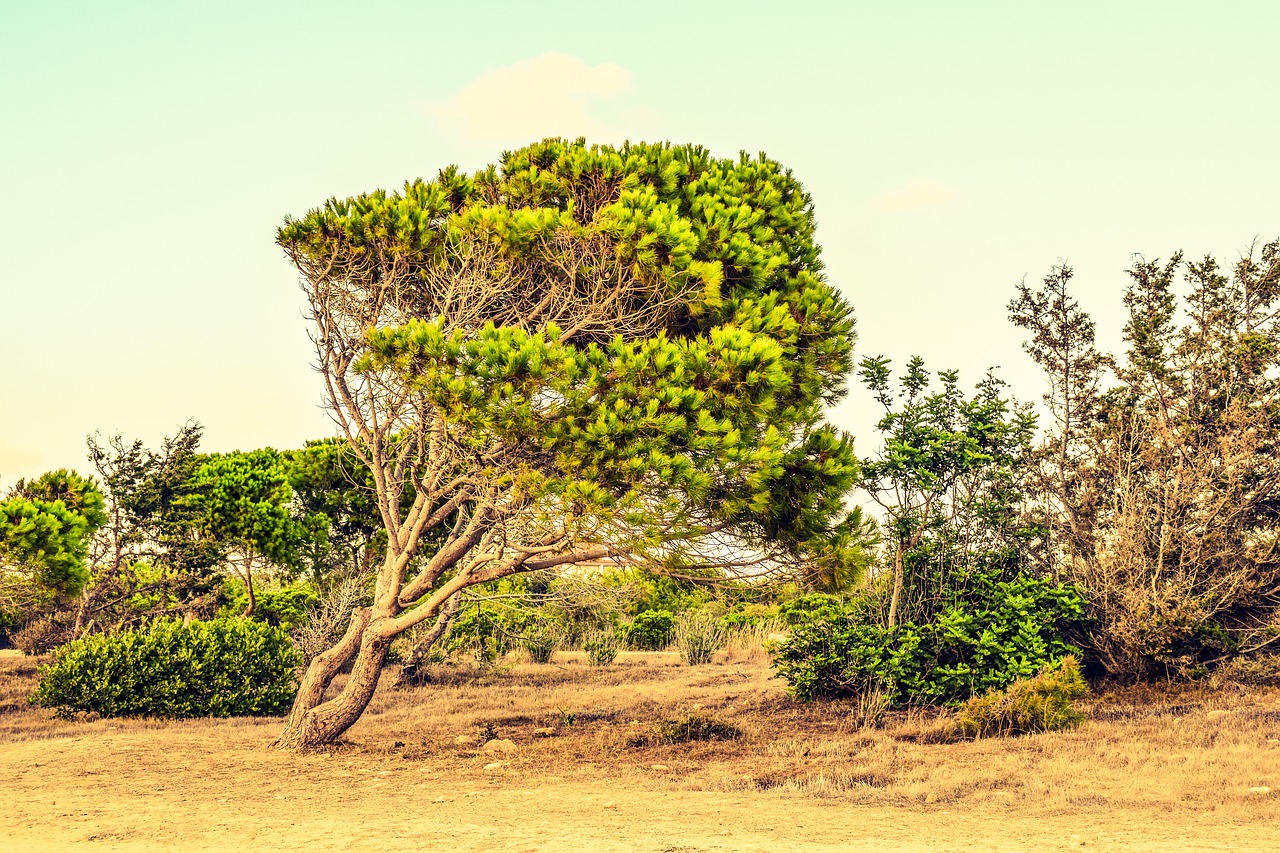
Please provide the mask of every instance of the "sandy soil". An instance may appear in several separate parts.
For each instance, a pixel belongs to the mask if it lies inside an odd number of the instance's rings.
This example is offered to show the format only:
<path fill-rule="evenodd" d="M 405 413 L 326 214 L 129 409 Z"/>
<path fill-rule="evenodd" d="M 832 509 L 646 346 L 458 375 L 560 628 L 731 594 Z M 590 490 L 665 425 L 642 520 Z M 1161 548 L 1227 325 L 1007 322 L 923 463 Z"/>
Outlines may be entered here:
<path fill-rule="evenodd" d="M 451 727 L 430 728 L 417 753 L 403 742 L 381 743 L 399 724 L 371 720 L 361 741 L 326 754 L 285 755 L 267 748 L 279 722 L 271 720 L 64 723 L 11 702 L 0 710 L 6 728 L 0 738 L 0 851 L 43 851 L 86 848 L 106 850 L 511 851 L 699 851 L 928 851 L 1119 850 L 1280 851 L 1280 809 L 1275 795 L 1233 797 L 1228 806 L 1196 806 L 1177 796 L 1125 806 L 1103 799 L 1065 808 L 1058 797 L 1037 802 L 955 797 L 952 802 L 860 802 L 855 798 L 782 790 L 706 790 L 696 749 L 672 747 L 655 770 L 654 754 L 609 753 L 569 764 L 564 751 L 545 761 L 510 760 L 501 768 L 485 770 L 495 757 L 480 750 L 441 746 Z M 406 701 L 400 693 L 373 710 L 383 717 Z M 11 656 L 0 660 L 0 679 L 16 683 Z M 761 755 L 772 734 L 762 729 L 751 736 Z M 731 754 L 706 754 L 722 774 Z M 666 668 L 653 677 L 672 679 L 679 668 Z M 522 750 L 538 747 L 521 732 Z"/>

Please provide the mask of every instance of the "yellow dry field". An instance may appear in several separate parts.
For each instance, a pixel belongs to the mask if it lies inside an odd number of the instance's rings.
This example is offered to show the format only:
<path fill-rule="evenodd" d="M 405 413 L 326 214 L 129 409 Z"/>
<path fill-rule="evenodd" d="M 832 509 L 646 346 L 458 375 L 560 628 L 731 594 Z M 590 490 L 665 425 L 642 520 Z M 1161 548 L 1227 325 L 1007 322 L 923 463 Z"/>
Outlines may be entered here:
<path fill-rule="evenodd" d="M 278 719 L 163 722 L 148 720 L 60 721 L 24 701 L 36 681 L 33 661 L 0 651 L 0 850 L 615 851 L 773 851 L 1280 851 L 1280 690 L 1116 692 L 1087 703 L 1089 721 L 1076 731 L 1015 739 L 939 744 L 922 742 L 933 721 L 920 717 L 890 717 L 880 729 L 862 729 L 856 709 L 846 704 L 797 705 L 789 701 L 760 654 L 739 651 L 705 667 L 683 667 L 672 654 L 624 654 L 612 668 L 590 668 L 577 656 L 559 653 L 553 666 L 511 663 L 485 675 L 445 669 L 433 685 L 404 692 L 384 687 L 345 744 L 320 754 L 282 754 L 269 749 Z M 711 714 L 742 729 L 740 740 L 633 746 L 659 719 Z M 508 752 L 481 749 L 479 736 L 486 723 L 515 747 Z"/>

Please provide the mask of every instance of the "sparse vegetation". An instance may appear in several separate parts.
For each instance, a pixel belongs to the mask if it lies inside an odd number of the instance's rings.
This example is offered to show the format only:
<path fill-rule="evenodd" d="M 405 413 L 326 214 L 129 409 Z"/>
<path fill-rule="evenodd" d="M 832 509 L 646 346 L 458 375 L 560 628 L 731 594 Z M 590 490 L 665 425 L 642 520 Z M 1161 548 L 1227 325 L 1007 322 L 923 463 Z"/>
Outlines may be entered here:
<path fill-rule="evenodd" d="M 424 787 L 485 792 L 495 810 L 514 797 L 520 806 L 504 813 L 517 833 L 531 810 L 555 802 L 558 815 L 580 815 L 584 827 L 600 824 L 602 803 L 617 802 L 618 813 L 605 809 L 609 833 L 624 821 L 651 823 L 679 808 L 688 816 L 665 837 L 688 842 L 690 828 L 711 820 L 710 848 L 726 808 L 739 808 L 738 844 L 750 826 L 831 818 L 830 847 L 848 837 L 849 812 L 897 825 L 918 820 L 922 839 L 948 831 L 946 813 L 961 816 L 963 830 L 1011 827 L 1008 848 L 1053 848 L 1085 825 L 1113 827 L 1118 836 L 1142 826 L 1143 842 L 1210 848 L 1225 824 L 1235 846 L 1265 850 L 1274 826 L 1276 795 L 1251 793 L 1254 787 L 1280 788 L 1279 689 L 1211 691 L 1198 686 L 1129 687 L 1084 698 L 1076 706 L 1087 720 L 1078 728 L 1023 738 L 994 737 L 958 743 L 954 716 L 927 709 L 885 712 L 877 726 L 864 726 L 856 714 L 858 699 L 794 703 L 764 663 L 681 666 L 675 653 L 628 653 L 612 668 L 589 667 L 582 652 L 570 651 L 552 668 L 512 659 L 483 673 L 465 662 L 439 668 L 429 688 L 383 689 L 343 744 L 285 766 L 262 749 L 279 723 L 276 719 L 195 720 L 177 724 L 148 720 L 59 720 L 24 701 L 37 679 L 33 661 L 0 653 L 0 774 L 9 779 L 7 820 L 72 837 L 138 825 L 135 812 L 116 810 L 41 824 L 37 811 L 55 791 L 59 804 L 104 797 L 143 797 L 163 814 L 162 825 L 208 838 L 210 818 L 279 829 L 279 838 L 302 838 L 349 819 L 353 795 L 368 809 L 419 798 Z M 710 717 L 740 729 L 740 738 L 628 744 L 634 737 L 651 735 L 660 721 L 684 722 L 691 717 Z M 517 745 L 500 770 L 484 771 L 496 758 L 481 749 L 484 724 Z M 223 803 L 229 778 L 243 795 Z"/>
<path fill-rule="evenodd" d="M 621 642 L 615 631 L 610 630 L 598 630 L 584 638 L 583 647 L 592 666 L 607 666 L 614 663 L 622 646 Z"/>
<path fill-rule="evenodd" d="M 685 663 L 696 666 L 708 663 L 716 651 L 723 647 L 728 637 L 728 632 L 720 618 L 705 610 L 700 609 L 683 613 L 675 622 L 673 630 L 672 641 Z"/>
<path fill-rule="evenodd" d="M 651 725 L 648 733 L 633 736 L 628 739 L 627 746 L 632 747 L 679 744 L 703 741 L 732 741 L 743 737 L 743 732 L 739 727 L 721 719 L 705 715 L 696 714 L 680 719 L 664 719 L 656 721 Z"/>

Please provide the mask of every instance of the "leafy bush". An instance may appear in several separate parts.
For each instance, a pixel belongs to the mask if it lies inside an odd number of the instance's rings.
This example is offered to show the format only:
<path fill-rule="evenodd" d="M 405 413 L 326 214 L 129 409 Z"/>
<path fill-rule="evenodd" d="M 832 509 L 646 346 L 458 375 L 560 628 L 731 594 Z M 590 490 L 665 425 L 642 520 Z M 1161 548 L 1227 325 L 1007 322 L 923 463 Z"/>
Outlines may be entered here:
<path fill-rule="evenodd" d="M 320 597 L 310 585 L 295 584 L 276 589 L 255 589 L 255 607 L 251 618 L 279 627 L 288 632 L 295 632 L 308 622 L 310 612 L 320 605 Z M 244 581 L 237 579 L 228 579 L 223 586 L 223 595 L 228 601 L 218 612 L 219 618 L 232 618 L 244 612 L 248 603 L 248 593 Z"/>
<path fill-rule="evenodd" d="M 893 631 L 871 621 L 865 606 L 856 600 L 836 611 L 821 613 L 797 624 L 789 638 L 774 649 L 774 666 L 796 697 L 803 700 L 858 696 L 873 690 L 883 690 L 894 707 L 916 704 L 957 704 L 994 689 L 1002 689 L 1018 679 L 1035 675 L 1044 665 L 1078 652 L 1064 637 L 1083 622 L 1084 602 L 1073 588 L 1027 578 L 999 582 L 976 575 L 968 599 L 944 608 L 935 620 L 921 624 L 906 622 Z"/>
<path fill-rule="evenodd" d="M 673 641 L 685 662 L 691 665 L 700 665 L 708 663 L 714 653 L 724 646 L 727 639 L 727 630 L 719 618 L 706 611 L 700 610 L 683 613 L 676 621 L 673 632 Z"/>
<path fill-rule="evenodd" d="M 627 642 L 632 648 L 652 651 L 666 648 L 670 642 L 675 619 L 670 610 L 645 610 L 636 616 L 631 624 L 625 627 Z"/>
<path fill-rule="evenodd" d="M 150 626 L 109 636 L 95 634 L 60 647 L 51 663 L 42 669 L 42 679 L 31 701 L 66 716 L 78 711 L 93 712 L 104 716 L 215 717 L 280 714 L 288 709 L 296 692 L 295 668 L 301 661 L 283 630 L 244 619 L 224 619 L 205 622 L 158 621 Z"/>
<path fill-rule="evenodd" d="M 611 631 L 598 631 L 588 636 L 583 645 L 583 649 L 587 653 L 590 666 L 605 666 L 613 663 L 619 653 L 621 644 L 618 635 Z"/>
<path fill-rule="evenodd" d="M 1075 656 L 1066 656 L 1055 665 L 1047 665 L 1034 677 L 1016 680 L 1004 690 L 993 690 L 983 696 L 970 699 L 958 714 L 957 723 L 961 733 L 967 737 L 1009 736 L 1060 730 L 1078 725 L 1084 717 L 1070 707 L 1073 701 L 1089 694 Z"/>
<path fill-rule="evenodd" d="M 834 616 L 840 612 L 843 606 L 841 599 L 831 595 L 819 593 L 815 593 L 794 598 L 783 602 L 779 605 L 778 614 L 787 625 L 795 625 L 801 622 L 824 616 Z"/>

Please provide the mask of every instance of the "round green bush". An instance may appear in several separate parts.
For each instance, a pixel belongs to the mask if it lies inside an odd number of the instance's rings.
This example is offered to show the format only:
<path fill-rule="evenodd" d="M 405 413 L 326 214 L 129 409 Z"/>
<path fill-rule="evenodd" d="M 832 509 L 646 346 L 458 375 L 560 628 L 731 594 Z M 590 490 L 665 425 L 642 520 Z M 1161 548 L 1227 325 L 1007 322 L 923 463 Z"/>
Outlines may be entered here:
<path fill-rule="evenodd" d="M 625 629 L 628 645 L 635 649 L 654 651 L 666 648 L 670 642 L 675 619 L 671 611 L 650 609 L 639 613 Z"/>
<path fill-rule="evenodd" d="M 41 681 L 30 701 L 67 717 L 76 712 L 93 712 L 105 717 L 152 716 L 170 718 L 275 715 L 288 711 L 297 690 L 295 669 L 302 660 L 283 631 L 263 623 L 236 618 L 201 622 L 159 621 L 145 627 L 108 636 L 96 635 L 74 641 L 57 650 L 52 662 L 41 670 Z"/>

